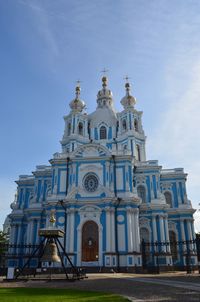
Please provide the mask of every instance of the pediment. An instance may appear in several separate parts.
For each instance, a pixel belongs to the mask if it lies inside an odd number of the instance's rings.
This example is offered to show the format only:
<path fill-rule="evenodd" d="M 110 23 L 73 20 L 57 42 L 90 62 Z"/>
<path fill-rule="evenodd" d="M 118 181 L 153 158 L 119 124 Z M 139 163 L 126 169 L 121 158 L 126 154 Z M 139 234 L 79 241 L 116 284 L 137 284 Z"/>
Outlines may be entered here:
<path fill-rule="evenodd" d="M 72 157 L 81 158 L 85 158 L 100 157 L 109 156 L 111 155 L 107 148 L 106 147 L 95 144 L 86 144 L 88 145 L 83 145 L 79 147 L 72 153 Z"/>

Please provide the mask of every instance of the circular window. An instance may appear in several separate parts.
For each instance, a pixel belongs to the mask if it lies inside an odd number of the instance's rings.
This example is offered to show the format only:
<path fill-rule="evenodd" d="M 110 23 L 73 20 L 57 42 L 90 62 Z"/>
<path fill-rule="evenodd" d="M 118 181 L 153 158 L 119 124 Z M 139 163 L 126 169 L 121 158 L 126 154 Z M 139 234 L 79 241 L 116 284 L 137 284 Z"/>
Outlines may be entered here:
<path fill-rule="evenodd" d="M 94 174 L 90 174 L 86 176 L 84 180 L 84 185 L 85 189 L 89 192 L 93 192 L 97 189 L 98 185 L 98 179 Z"/>

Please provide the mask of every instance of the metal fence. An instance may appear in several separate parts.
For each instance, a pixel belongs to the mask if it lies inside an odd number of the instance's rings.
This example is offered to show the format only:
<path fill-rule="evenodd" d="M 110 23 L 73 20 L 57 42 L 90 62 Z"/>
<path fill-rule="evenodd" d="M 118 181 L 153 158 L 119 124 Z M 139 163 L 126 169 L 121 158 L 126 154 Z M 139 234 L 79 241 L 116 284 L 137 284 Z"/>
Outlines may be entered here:
<path fill-rule="evenodd" d="M 141 243 L 142 270 L 138 270 L 144 273 L 149 272 L 158 273 L 162 270 L 184 270 L 190 273 L 195 269 L 199 269 L 200 257 L 200 239 L 198 236 L 195 240 L 189 241 L 182 241 L 160 242 L 145 242 L 144 239 Z M 41 267 L 40 258 L 40 249 L 41 245 L 36 245 L 10 244 L 6 244 L 0 243 L 0 275 L 4 274 L 8 266 L 12 266 L 20 268 L 28 259 L 32 257 L 32 258 L 29 264 L 28 268 L 37 267 Z M 38 250 L 36 254 L 35 253 L 33 258 L 32 256 L 36 249 Z"/>
<path fill-rule="evenodd" d="M 153 272 L 158 273 L 162 270 L 184 270 L 190 273 L 196 269 L 199 269 L 200 255 L 200 238 L 197 237 L 195 240 L 178 241 L 162 242 L 146 242 L 143 240 L 141 244 L 142 262 L 143 272 Z"/>

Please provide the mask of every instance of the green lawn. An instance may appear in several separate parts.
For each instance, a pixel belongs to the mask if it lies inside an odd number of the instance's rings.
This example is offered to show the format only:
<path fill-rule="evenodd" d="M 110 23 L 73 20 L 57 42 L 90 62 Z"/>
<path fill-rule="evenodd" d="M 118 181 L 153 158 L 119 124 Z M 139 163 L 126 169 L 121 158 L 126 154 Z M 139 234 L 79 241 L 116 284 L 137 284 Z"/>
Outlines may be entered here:
<path fill-rule="evenodd" d="M 0 288 L 0 301 L 3 302 L 66 302 L 64 301 L 70 302 L 74 301 L 79 302 L 90 302 L 94 301 L 101 302 L 101 301 L 108 302 L 124 302 L 129 301 L 122 297 L 112 294 L 97 292 L 84 291 L 67 289 L 63 289 L 41 288 Z"/>

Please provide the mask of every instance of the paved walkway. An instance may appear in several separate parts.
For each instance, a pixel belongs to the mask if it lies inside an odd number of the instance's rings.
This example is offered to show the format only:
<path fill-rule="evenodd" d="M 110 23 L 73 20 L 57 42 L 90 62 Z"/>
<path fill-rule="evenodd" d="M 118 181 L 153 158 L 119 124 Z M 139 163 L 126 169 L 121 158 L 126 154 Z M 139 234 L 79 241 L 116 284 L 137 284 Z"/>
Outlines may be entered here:
<path fill-rule="evenodd" d="M 192 283 L 179 281 L 158 279 L 159 278 L 126 278 L 135 282 L 149 283 L 154 284 L 165 285 L 174 287 L 179 288 L 180 288 L 197 291 L 200 292 L 200 284 L 198 283 Z"/>

